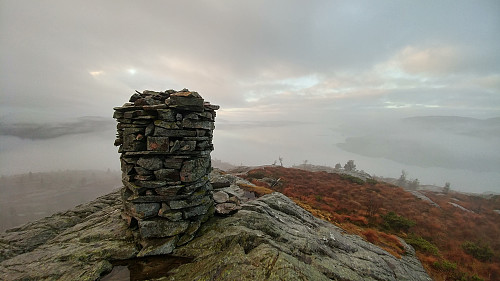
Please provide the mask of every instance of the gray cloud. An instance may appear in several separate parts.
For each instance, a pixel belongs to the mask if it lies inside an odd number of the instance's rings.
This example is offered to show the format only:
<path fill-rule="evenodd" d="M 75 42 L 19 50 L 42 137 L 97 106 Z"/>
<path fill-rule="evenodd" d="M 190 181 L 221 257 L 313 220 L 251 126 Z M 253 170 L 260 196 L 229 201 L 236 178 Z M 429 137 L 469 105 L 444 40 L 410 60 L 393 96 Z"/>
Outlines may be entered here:
<path fill-rule="evenodd" d="M 477 73 L 499 72 L 498 37 L 499 26 L 498 5 L 494 0 L 480 5 L 465 2 L 431 2 L 407 3 L 356 1 L 342 2 L 320 1 L 306 5 L 299 1 L 286 1 L 235 3 L 228 1 L 203 1 L 190 3 L 150 1 L 147 5 L 131 2 L 96 2 L 90 1 L 67 3 L 63 1 L 34 2 L 2 1 L 2 7 L 2 72 L 2 99 L 10 106 L 25 106 L 63 104 L 70 106 L 95 104 L 97 96 L 104 105 L 98 109 L 102 112 L 111 104 L 121 102 L 126 90 L 157 87 L 186 87 L 195 88 L 220 100 L 228 106 L 245 105 L 245 97 L 254 87 L 240 87 L 241 82 L 268 81 L 297 77 L 317 73 L 326 78 L 333 76 L 339 71 L 348 71 L 354 76 L 378 63 L 386 61 L 408 46 L 424 49 L 428 46 L 452 46 L 464 51 L 460 58 L 473 57 L 448 71 L 473 71 Z M 88 74 L 92 71 L 104 71 L 98 80 Z M 138 71 L 134 77 L 126 71 L 133 68 Z M 469 42 L 477 42 L 472 48 Z"/>

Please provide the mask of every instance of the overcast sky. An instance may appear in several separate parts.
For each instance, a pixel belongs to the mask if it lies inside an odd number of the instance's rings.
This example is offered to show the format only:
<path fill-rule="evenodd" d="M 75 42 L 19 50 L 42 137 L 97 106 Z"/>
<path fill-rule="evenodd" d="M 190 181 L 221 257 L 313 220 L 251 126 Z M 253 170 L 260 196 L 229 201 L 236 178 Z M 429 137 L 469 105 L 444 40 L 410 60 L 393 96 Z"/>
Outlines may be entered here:
<path fill-rule="evenodd" d="M 1 123 L 72 122 L 84 116 L 112 117 L 112 107 L 121 105 L 137 90 L 159 90 L 188 88 L 199 92 L 205 99 L 222 106 L 217 119 L 221 132 L 216 137 L 216 150 L 227 161 L 256 164 L 258 159 L 250 159 L 255 153 L 243 153 L 238 157 L 231 151 L 224 154 L 224 148 L 245 144 L 245 140 L 253 141 L 254 148 L 273 147 L 274 138 L 296 150 L 305 141 L 304 134 L 327 136 L 338 134 L 343 137 L 311 142 L 320 147 L 311 150 L 311 157 L 287 151 L 291 163 L 306 159 L 327 162 L 324 158 L 312 156 L 330 148 L 350 137 L 361 136 L 351 128 L 384 126 L 384 122 L 414 116 L 459 116 L 486 119 L 500 116 L 500 1 L 176 1 L 34 1 L 0 0 L 0 118 Z M 13 140 L 4 140 L 0 151 L 10 150 Z M 293 134 L 302 134 L 301 144 L 295 143 Z M 262 126 L 271 128 L 269 132 L 250 130 Z M 299 129 L 282 129 L 291 124 L 303 127 Z M 277 127 L 284 130 L 282 134 L 273 136 Z M 245 130 L 234 129 L 234 125 L 243 126 Z"/>

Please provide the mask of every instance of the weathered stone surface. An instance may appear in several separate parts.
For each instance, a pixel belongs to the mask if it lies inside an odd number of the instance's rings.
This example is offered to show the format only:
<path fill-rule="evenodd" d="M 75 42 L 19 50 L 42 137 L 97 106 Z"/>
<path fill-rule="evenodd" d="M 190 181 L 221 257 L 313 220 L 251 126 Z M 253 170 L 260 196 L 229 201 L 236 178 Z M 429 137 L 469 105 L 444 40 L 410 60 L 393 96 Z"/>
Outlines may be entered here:
<path fill-rule="evenodd" d="M 229 200 L 229 196 L 226 192 L 220 191 L 216 191 L 218 192 L 213 193 L 213 198 L 216 203 L 223 203 L 228 201 Z"/>
<path fill-rule="evenodd" d="M 183 216 L 181 211 L 172 210 L 166 203 L 162 203 L 162 206 L 158 213 L 159 216 L 162 217 L 166 218 L 171 221 L 179 221 L 181 220 Z"/>
<path fill-rule="evenodd" d="M 228 187 L 232 184 L 231 183 L 236 183 L 236 179 L 234 176 L 232 177 L 221 174 L 220 170 L 214 169 L 210 174 L 210 181 L 214 189 L 218 189 Z"/>
<path fill-rule="evenodd" d="M 180 179 L 179 171 L 174 169 L 160 169 L 153 172 L 157 180 L 175 181 L 179 181 Z"/>
<path fill-rule="evenodd" d="M 151 158 L 139 158 L 138 162 L 137 160 L 137 165 L 151 171 L 157 170 L 162 168 L 163 164 L 163 163 L 162 159 L 154 157 L 149 157 Z"/>
<path fill-rule="evenodd" d="M 180 209 L 192 207 L 200 205 L 205 204 L 211 201 L 211 197 L 209 196 L 205 196 L 194 200 L 189 200 L 191 199 L 185 200 L 173 200 L 169 202 L 169 205 L 171 209 Z"/>
<path fill-rule="evenodd" d="M 165 181 L 153 181 L 147 180 L 149 181 L 137 181 L 134 183 L 138 186 L 146 188 L 158 188 L 163 187 L 167 185 L 167 182 Z"/>
<path fill-rule="evenodd" d="M 170 153 L 171 152 L 175 152 L 179 150 L 180 146 L 180 142 L 181 141 L 177 140 L 171 143 Z"/>
<path fill-rule="evenodd" d="M 190 98 L 198 98 L 198 99 L 202 98 L 199 94 L 199 93 L 192 91 L 194 92 L 191 92 L 187 89 L 186 88 L 182 90 L 171 94 L 171 98 L 181 97 Z"/>
<path fill-rule="evenodd" d="M 122 180 L 122 182 L 126 188 L 124 188 L 120 189 L 124 192 L 130 191 L 131 192 L 136 196 L 145 192 L 147 188 L 139 186 L 136 185 L 125 180 Z"/>
<path fill-rule="evenodd" d="M 208 158 L 202 157 L 204 158 L 198 158 L 193 160 L 185 161 L 181 169 L 180 175 L 182 183 L 183 182 L 191 182 L 195 181 L 199 179 L 206 174 L 208 169 L 210 165 L 210 159 Z"/>
<path fill-rule="evenodd" d="M 151 136 L 147 137 L 147 150 L 154 151 L 169 151 L 169 138 L 167 137 L 156 137 Z"/>
<path fill-rule="evenodd" d="M 124 112 L 116 111 L 114 111 L 113 117 L 114 119 L 118 119 L 123 118 L 124 114 Z"/>
<path fill-rule="evenodd" d="M 164 166 L 165 168 L 174 169 L 180 169 L 182 166 L 183 160 L 181 159 L 172 158 L 168 158 L 164 160 Z"/>
<path fill-rule="evenodd" d="M 216 204 L 215 209 L 217 214 L 226 215 L 228 215 L 236 212 L 241 209 L 241 207 L 234 203 L 223 203 L 219 204 Z"/>
<path fill-rule="evenodd" d="M 136 164 L 138 159 L 137 158 L 133 158 L 123 157 L 123 156 L 119 158 L 125 162 L 125 163 L 130 164 L 134 164 L 134 165 Z"/>
<path fill-rule="evenodd" d="M 208 202 L 201 204 L 203 205 L 194 206 L 196 207 L 182 209 L 183 216 L 185 219 L 189 219 L 189 218 L 198 216 L 206 214 L 207 212 L 213 204 L 213 202 L 211 201 L 206 201 Z"/>
<path fill-rule="evenodd" d="M 183 256 L 197 256 L 193 262 L 173 270 L 169 278 L 183 280 L 203 280 L 212 278 L 217 273 L 217 280 L 387 280 L 431 280 L 417 259 L 411 247 L 406 245 L 408 254 L 399 260 L 383 250 L 363 240 L 358 236 L 346 234 L 342 230 L 327 222 L 318 219 L 296 205 L 289 199 L 277 192 L 247 203 L 236 215 L 223 218 L 214 218 L 202 226 L 198 233 L 198 237 L 187 244 L 174 250 L 173 254 Z M 209 252 L 201 249 L 211 248 Z M 215 271 L 223 267 L 223 271 Z"/>
<path fill-rule="evenodd" d="M 125 174 L 127 175 L 131 173 L 131 172 L 134 168 L 134 165 L 132 164 L 127 164 L 122 158 L 121 163 L 121 171 Z"/>
<path fill-rule="evenodd" d="M 133 176 L 133 179 L 140 181 L 148 181 L 153 180 L 156 178 L 152 175 L 137 175 Z"/>
<path fill-rule="evenodd" d="M 125 208 L 127 212 L 137 218 L 143 219 L 153 217 L 157 215 L 159 210 L 160 210 L 160 204 L 158 203 L 135 203 L 125 202 Z"/>
<path fill-rule="evenodd" d="M 167 238 L 151 239 L 145 240 L 141 243 L 143 247 L 137 255 L 137 257 L 140 257 L 156 255 L 163 255 L 172 253 L 176 245 L 179 240 L 179 236 L 175 236 Z"/>
<path fill-rule="evenodd" d="M 200 227 L 202 222 L 199 220 L 191 222 L 188 228 L 184 234 L 180 238 L 177 243 L 178 247 L 180 245 L 183 245 L 187 243 L 193 239 L 197 231 Z"/>
<path fill-rule="evenodd" d="M 180 92 L 173 94 L 170 96 L 170 100 L 167 100 L 168 104 L 176 107 L 180 109 L 196 111 L 203 111 L 204 101 L 202 97 L 201 99 L 201 96 L 195 92 Z"/>
<path fill-rule="evenodd" d="M 135 166 L 134 168 L 135 172 L 139 175 L 152 175 L 153 173 L 152 171 L 141 167 Z"/>
<path fill-rule="evenodd" d="M 187 140 L 202 141 L 208 141 L 212 138 L 208 137 L 202 136 L 197 136 L 195 137 L 184 137 L 183 140 Z M 206 132 L 203 130 L 199 130 L 196 132 Z"/>
<path fill-rule="evenodd" d="M 179 151 L 172 153 L 168 151 L 137 151 L 123 152 L 125 156 L 131 157 L 132 156 L 164 156 L 162 157 L 171 156 L 206 156 L 210 155 L 211 149 L 210 150 L 196 151 Z"/>
<path fill-rule="evenodd" d="M 173 236 L 177 235 L 184 232 L 189 226 L 189 222 L 185 221 L 177 221 L 177 222 L 161 219 L 147 220 L 139 221 L 139 230 L 142 238 L 161 238 Z"/>
<path fill-rule="evenodd" d="M 191 151 L 195 150 L 196 146 L 196 141 L 181 141 L 180 144 L 180 151 Z"/>
<path fill-rule="evenodd" d="M 171 109 L 159 109 L 158 111 L 157 109 L 158 115 L 158 119 L 165 121 L 172 122 L 176 121 L 176 112 Z"/>
<path fill-rule="evenodd" d="M 81 205 L 69 211 L 59 213 L 0 234 L 0 279 L 8 281 L 13 280 L 95 280 L 99 279 L 101 274 L 110 271 L 112 266 L 108 261 L 112 260 L 133 258 L 139 251 L 133 241 L 132 232 L 121 217 L 119 192 L 117 191 L 99 198 L 89 203 Z"/>
<path fill-rule="evenodd" d="M 193 130 L 172 130 L 159 127 L 156 127 L 154 133 L 155 136 L 175 137 L 195 137 L 197 134 L 197 132 Z"/>
<path fill-rule="evenodd" d="M 137 135 L 143 132 L 143 130 L 138 128 L 125 128 L 123 131 L 123 143 L 121 147 L 123 151 L 135 151 L 144 149 L 146 145 L 145 143 L 136 139 Z"/>
<path fill-rule="evenodd" d="M 201 129 L 212 130 L 215 128 L 214 123 L 215 122 L 209 121 L 202 121 L 187 119 L 183 119 L 182 124 L 183 128 L 192 128 Z"/>
<path fill-rule="evenodd" d="M 158 104 L 156 105 L 144 105 L 142 108 L 145 110 L 150 110 L 148 111 L 152 110 L 163 109 L 167 108 L 167 105 L 165 104 Z"/>
<path fill-rule="evenodd" d="M 126 103 L 121 107 L 114 107 L 113 109 L 116 111 L 122 112 L 127 111 L 133 110 L 142 109 L 142 106 L 134 106 L 133 103 Z"/>
<path fill-rule="evenodd" d="M 160 120 L 156 120 L 154 123 L 156 127 L 160 127 L 162 128 L 171 130 L 172 129 L 180 129 L 179 124 L 176 123 L 178 122 L 168 122 Z"/>
<path fill-rule="evenodd" d="M 205 108 L 209 110 L 217 110 L 221 107 L 218 105 L 213 105 L 207 102 L 205 102 L 204 105 Z"/>
<path fill-rule="evenodd" d="M 180 193 L 179 191 L 179 195 L 191 195 L 193 192 L 198 191 L 201 187 L 205 188 L 205 190 L 211 190 L 211 184 L 210 186 L 207 180 L 208 177 L 207 176 L 203 176 L 199 181 L 186 184 L 182 185 L 183 188 L 182 189 Z"/>
<path fill-rule="evenodd" d="M 152 123 L 148 125 L 145 130 L 145 136 L 150 136 L 154 134 L 155 127 L 153 123 Z"/>
<path fill-rule="evenodd" d="M 168 186 L 164 187 L 156 188 L 155 190 L 158 195 L 168 196 L 168 197 L 172 198 L 181 190 L 182 186 Z"/>
<path fill-rule="evenodd" d="M 140 196 L 133 196 L 128 198 L 129 201 L 135 203 L 153 203 L 167 201 L 171 199 L 171 197 L 170 196 L 156 195 L 142 195 Z"/>
<path fill-rule="evenodd" d="M 202 150 L 206 148 L 210 147 L 210 145 L 211 145 L 209 141 L 202 141 L 197 143 L 197 148 L 201 149 Z"/>

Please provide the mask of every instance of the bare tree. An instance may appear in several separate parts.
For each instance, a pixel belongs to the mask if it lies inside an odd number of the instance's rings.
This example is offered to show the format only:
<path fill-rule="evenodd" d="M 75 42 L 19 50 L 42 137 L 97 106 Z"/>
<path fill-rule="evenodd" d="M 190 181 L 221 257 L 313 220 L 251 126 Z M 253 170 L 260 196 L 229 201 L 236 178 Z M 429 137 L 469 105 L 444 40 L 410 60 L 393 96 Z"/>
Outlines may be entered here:
<path fill-rule="evenodd" d="M 409 186 L 409 189 L 413 190 L 417 190 L 420 184 L 419 180 L 417 179 L 415 179 L 410 182 L 408 188 Z"/>
<path fill-rule="evenodd" d="M 280 166 L 283 167 L 283 159 L 280 155 L 278 159 L 280 163 Z"/>
<path fill-rule="evenodd" d="M 374 194 L 371 194 L 373 195 L 369 197 L 369 202 L 368 200 L 367 209 L 368 215 L 371 219 L 372 218 L 376 215 L 378 211 L 383 205 L 381 200 Z"/>
<path fill-rule="evenodd" d="M 401 187 L 406 187 L 407 185 L 407 172 L 404 170 L 403 169 L 400 177 L 397 182 L 397 185 Z"/>
<path fill-rule="evenodd" d="M 344 165 L 344 169 L 347 171 L 356 171 L 356 165 L 354 164 L 354 160 L 350 160 Z"/>
<path fill-rule="evenodd" d="M 444 187 L 443 188 L 443 192 L 446 194 L 448 194 L 450 190 L 451 184 L 448 182 L 446 182 Z"/>

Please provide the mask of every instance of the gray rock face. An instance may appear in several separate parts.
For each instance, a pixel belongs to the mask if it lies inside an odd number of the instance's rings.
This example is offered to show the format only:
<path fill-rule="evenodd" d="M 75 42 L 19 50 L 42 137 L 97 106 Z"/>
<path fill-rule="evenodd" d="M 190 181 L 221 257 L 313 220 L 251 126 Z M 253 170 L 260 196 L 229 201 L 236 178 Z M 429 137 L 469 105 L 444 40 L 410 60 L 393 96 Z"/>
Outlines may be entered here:
<path fill-rule="evenodd" d="M 5 280 L 96 280 L 104 272 L 109 271 L 112 267 L 110 260 L 119 260 L 134 257 L 139 252 L 134 242 L 132 233 L 120 215 L 121 200 L 118 191 L 99 198 L 92 202 L 77 207 L 71 210 L 53 215 L 49 217 L 0 233 L 0 279 Z"/>
<path fill-rule="evenodd" d="M 407 254 L 400 259 L 396 258 L 380 248 L 363 240 L 357 236 L 347 234 L 334 225 L 316 218 L 280 193 L 274 193 L 244 203 L 236 214 L 226 217 L 214 217 L 200 225 L 200 221 L 187 225 L 175 225 L 186 229 L 181 239 L 173 238 L 151 240 L 139 250 L 133 239 L 131 231 L 120 217 L 120 201 L 118 191 L 69 211 L 0 234 L 0 276 L 5 280 L 95 280 L 113 269 L 110 261 L 171 252 L 177 256 L 195 258 L 190 262 L 170 271 L 167 276 L 150 280 L 431 280 L 416 257 L 412 248 L 407 246 Z M 191 237 L 196 231 L 196 238 Z"/>
<path fill-rule="evenodd" d="M 216 217 L 202 226 L 199 237 L 182 247 L 175 250 L 174 254 L 182 256 L 199 256 L 191 263 L 183 265 L 173 271 L 175 280 L 295 280 L 431 280 L 416 257 L 413 248 L 405 244 L 407 255 L 399 259 L 380 248 L 354 235 L 350 235 L 332 224 L 314 217 L 281 193 L 273 193 L 243 204 L 242 209 L 232 216 L 224 218 Z"/>

